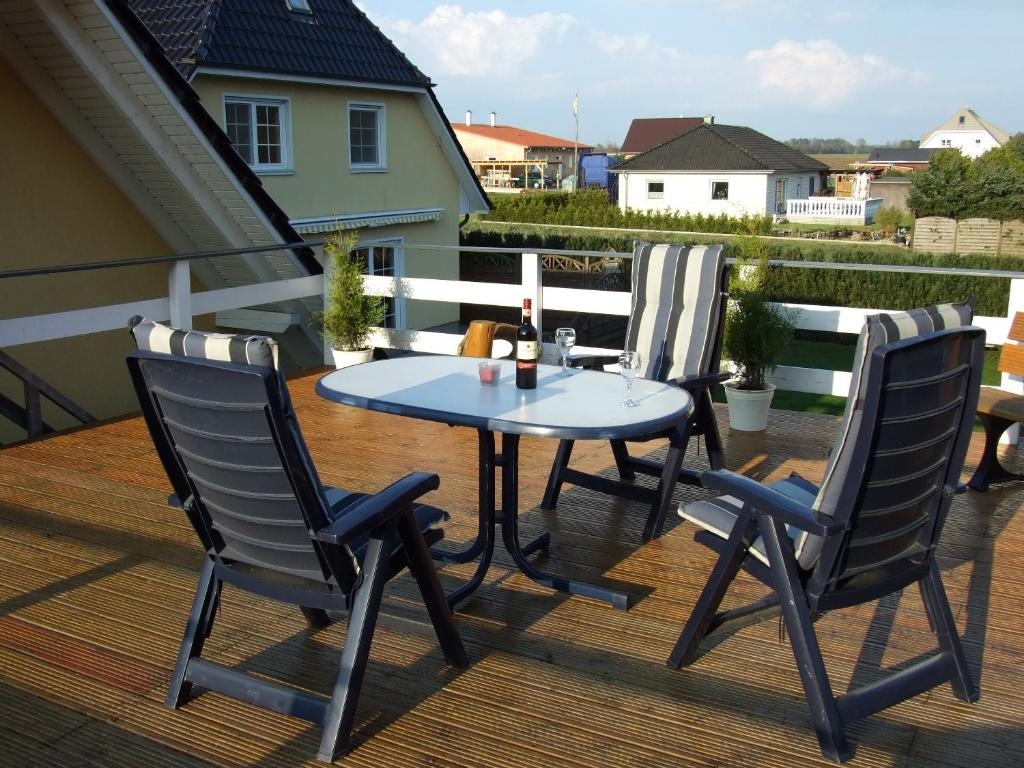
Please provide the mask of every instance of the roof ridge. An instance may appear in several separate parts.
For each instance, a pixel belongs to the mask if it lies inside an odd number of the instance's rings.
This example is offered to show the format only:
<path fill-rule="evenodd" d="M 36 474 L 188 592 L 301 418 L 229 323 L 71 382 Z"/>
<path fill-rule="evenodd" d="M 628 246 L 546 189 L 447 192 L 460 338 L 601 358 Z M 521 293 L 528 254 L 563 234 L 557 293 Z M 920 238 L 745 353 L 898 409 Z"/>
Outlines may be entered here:
<path fill-rule="evenodd" d="M 748 157 L 764 170 L 775 170 L 768 167 L 757 157 L 748 150 L 733 141 L 728 137 L 723 135 L 714 129 L 718 127 L 724 127 L 744 129 L 764 136 L 773 142 L 775 140 L 748 127 L 742 126 L 717 126 L 714 124 L 709 124 L 705 123 L 704 126 L 711 130 L 716 136 L 730 145 Z"/>

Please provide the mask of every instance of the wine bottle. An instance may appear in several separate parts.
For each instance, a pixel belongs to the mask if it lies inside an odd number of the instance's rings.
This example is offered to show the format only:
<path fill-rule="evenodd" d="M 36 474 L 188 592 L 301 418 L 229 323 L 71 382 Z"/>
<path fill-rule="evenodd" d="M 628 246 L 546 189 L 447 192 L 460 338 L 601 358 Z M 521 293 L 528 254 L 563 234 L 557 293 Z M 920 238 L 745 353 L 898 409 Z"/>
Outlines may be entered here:
<path fill-rule="evenodd" d="M 535 389 L 537 382 L 537 366 L 540 355 L 537 330 L 532 323 L 532 300 L 526 297 L 523 302 L 523 320 L 517 331 L 516 358 L 516 384 L 519 389 Z"/>

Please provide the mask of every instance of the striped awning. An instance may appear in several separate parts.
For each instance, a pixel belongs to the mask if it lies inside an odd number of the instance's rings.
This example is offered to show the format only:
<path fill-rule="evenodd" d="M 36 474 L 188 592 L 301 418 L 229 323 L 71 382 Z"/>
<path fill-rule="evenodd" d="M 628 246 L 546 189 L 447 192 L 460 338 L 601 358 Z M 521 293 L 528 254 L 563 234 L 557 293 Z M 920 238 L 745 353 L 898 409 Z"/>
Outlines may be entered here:
<path fill-rule="evenodd" d="M 290 224 L 299 234 L 315 234 L 343 230 L 381 227 L 435 221 L 439 220 L 444 211 L 443 207 L 426 209 L 380 212 L 334 216 L 311 217 L 290 220 Z"/>

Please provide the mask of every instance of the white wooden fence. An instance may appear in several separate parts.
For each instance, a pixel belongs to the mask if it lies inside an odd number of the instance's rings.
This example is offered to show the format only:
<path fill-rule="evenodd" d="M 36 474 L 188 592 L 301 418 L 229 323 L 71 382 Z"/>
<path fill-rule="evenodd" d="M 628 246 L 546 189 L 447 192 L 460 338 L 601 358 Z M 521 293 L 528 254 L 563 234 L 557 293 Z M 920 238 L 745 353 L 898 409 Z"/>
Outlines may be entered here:
<path fill-rule="evenodd" d="M 882 202 L 881 198 L 856 199 L 850 198 L 815 197 L 796 200 L 787 200 L 786 216 L 789 221 L 799 223 L 826 223 L 863 225 L 873 223 L 875 215 Z"/>

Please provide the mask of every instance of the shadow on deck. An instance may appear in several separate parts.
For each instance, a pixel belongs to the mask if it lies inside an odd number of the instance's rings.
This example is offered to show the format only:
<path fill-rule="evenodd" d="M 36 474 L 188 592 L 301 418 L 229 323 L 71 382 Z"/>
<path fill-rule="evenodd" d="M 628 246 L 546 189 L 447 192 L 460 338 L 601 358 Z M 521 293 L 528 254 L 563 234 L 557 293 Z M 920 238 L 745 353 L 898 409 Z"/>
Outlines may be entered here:
<path fill-rule="evenodd" d="M 692 542 L 692 528 L 672 519 L 663 538 L 641 546 L 644 508 L 571 487 L 564 489 L 557 514 L 537 510 L 555 442 L 523 438 L 521 466 L 524 536 L 550 529 L 553 543 L 545 565 L 556 572 L 624 587 L 638 600 L 627 614 L 585 598 L 558 596 L 520 576 L 500 554 L 485 586 L 460 607 L 458 621 L 472 659 L 467 671 L 447 670 L 409 576 L 389 585 L 359 709 L 354 751 L 337 764 L 359 766 L 761 766 L 822 765 L 791 653 L 772 621 L 746 628 L 684 672 L 671 672 L 663 664 L 711 566 L 711 554 Z M 314 766 L 318 728 L 213 694 L 203 694 L 175 713 L 163 707 L 165 689 L 198 575 L 200 551 L 182 513 L 165 507 L 167 485 L 140 418 L 129 418 L 0 450 L 0 765 Z M 957 497 L 944 533 L 941 561 L 944 579 L 983 698 L 975 706 L 958 702 L 944 686 L 851 727 L 855 766 L 1019 766 L 1024 764 L 1024 642 L 1020 625 L 1024 484 Z M 291 394 L 323 481 L 372 491 L 414 468 L 440 473 L 443 485 L 430 501 L 451 511 L 449 545 L 475 536 L 475 432 L 335 406 L 313 395 L 314 375 L 292 381 Z M 330 686 L 345 627 L 310 630 L 296 610 L 228 589 L 221 614 L 207 646 L 208 657 L 325 693 Z M 829 614 L 817 626 L 835 688 L 866 682 L 934 646 L 916 590 L 901 598 Z M 726 433 L 728 466 L 762 480 L 797 472 L 820 480 L 837 419 L 776 411 L 767 434 Z M 610 468 L 607 444 L 579 443 L 573 460 L 590 469 Z M 740 577 L 726 602 L 733 605 L 764 593 L 754 580 Z M 470 571 L 470 566 L 445 566 L 441 578 L 450 590 Z M 980 434 L 967 461 L 972 469 L 980 450 Z M 678 498 L 700 496 L 699 489 L 678 489 Z M 691 445 L 690 465 L 704 466 Z"/>

